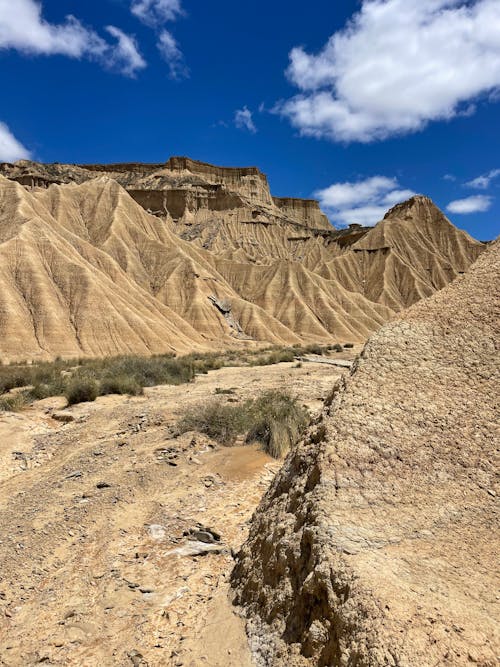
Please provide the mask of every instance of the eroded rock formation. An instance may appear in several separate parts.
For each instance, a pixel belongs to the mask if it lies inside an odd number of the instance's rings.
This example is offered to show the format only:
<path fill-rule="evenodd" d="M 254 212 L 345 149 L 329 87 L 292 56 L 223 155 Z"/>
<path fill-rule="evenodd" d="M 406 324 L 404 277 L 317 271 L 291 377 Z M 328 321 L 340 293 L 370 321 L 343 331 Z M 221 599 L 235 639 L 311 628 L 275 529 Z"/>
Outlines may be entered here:
<path fill-rule="evenodd" d="M 271 343 L 361 341 L 398 311 L 439 290 L 470 265 L 486 247 L 455 228 L 427 197 L 416 197 L 394 209 L 374 229 L 353 225 L 348 229 L 335 230 L 314 201 L 271 197 L 266 177 L 256 168 L 222 168 L 183 158 L 172 158 L 165 164 L 47 165 L 26 161 L 0 164 L 0 258 L 0 358 L 6 359 L 133 352 L 148 353 L 218 347 L 241 342 L 242 338 Z M 226 317 L 209 302 L 209 295 L 232 301 L 231 319 Z"/>
<path fill-rule="evenodd" d="M 387 667 L 429 667 L 439 665 L 496 665 L 500 647 L 496 571 L 498 551 L 498 414 L 500 315 L 500 243 L 493 244 L 464 275 L 430 298 L 423 300 L 372 335 L 348 378 L 334 388 L 323 413 L 303 441 L 289 456 L 253 518 L 249 539 L 242 549 L 233 576 L 237 602 L 246 608 L 251 643 L 258 665 L 269 667 Z M 385 245 L 393 216 L 406 216 L 407 206 L 394 210 L 364 243 L 370 248 Z"/>

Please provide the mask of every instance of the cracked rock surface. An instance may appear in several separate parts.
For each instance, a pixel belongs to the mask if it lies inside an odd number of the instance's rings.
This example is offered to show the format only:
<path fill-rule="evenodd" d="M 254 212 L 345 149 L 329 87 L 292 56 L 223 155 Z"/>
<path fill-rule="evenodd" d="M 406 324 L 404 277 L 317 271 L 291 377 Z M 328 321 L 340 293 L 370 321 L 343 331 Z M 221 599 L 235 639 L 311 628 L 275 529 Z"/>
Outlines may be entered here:
<path fill-rule="evenodd" d="M 498 633 L 498 487 L 499 291 L 500 245 L 495 242 L 470 270 L 447 288 L 411 308 L 372 336 L 347 379 L 341 379 L 305 440 L 289 456 L 253 517 L 249 538 L 240 553 L 232 578 L 237 602 L 244 607 L 256 664 L 270 666 L 379 666 L 496 665 L 500 645 Z"/>

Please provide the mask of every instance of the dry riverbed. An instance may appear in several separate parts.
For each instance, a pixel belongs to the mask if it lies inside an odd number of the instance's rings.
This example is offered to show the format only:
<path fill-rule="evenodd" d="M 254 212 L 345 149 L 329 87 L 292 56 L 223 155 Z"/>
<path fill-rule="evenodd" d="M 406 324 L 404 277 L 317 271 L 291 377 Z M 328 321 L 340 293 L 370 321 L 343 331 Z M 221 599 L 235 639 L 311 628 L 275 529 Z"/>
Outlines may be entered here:
<path fill-rule="evenodd" d="M 154 387 L 138 398 L 110 396 L 63 410 L 64 398 L 45 399 L 24 412 L 0 414 L 0 665 L 10 667 L 38 665 L 91 666 L 229 666 L 248 667 L 252 664 L 239 611 L 230 605 L 228 581 L 234 554 L 246 537 L 248 520 L 280 464 L 254 446 L 219 447 L 200 434 L 188 433 L 176 437 L 175 424 L 184 408 L 214 396 L 216 388 L 235 390 L 220 400 L 243 401 L 266 389 L 284 387 L 316 413 L 337 378 L 348 369 L 310 362 L 298 368 L 291 362 L 266 367 L 224 368 L 199 377 L 190 385 Z M 338 358 L 352 359 L 358 350 L 350 350 Z"/>

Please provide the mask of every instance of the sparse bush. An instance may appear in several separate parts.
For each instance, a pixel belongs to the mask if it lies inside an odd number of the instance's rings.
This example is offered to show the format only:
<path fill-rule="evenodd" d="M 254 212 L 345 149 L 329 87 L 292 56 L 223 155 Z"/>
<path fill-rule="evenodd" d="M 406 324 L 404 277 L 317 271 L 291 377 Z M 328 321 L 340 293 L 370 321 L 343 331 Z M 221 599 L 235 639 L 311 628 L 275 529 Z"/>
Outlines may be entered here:
<path fill-rule="evenodd" d="M 27 388 L 25 393 L 26 403 L 54 396 L 71 394 L 74 403 L 78 402 L 78 386 L 97 387 L 99 395 L 114 393 L 137 395 L 142 393 L 142 388 L 164 384 L 180 384 L 192 381 L 196 375 L 221 368 L 227 365 L 241 366 L 252 365 L 261 366 L 294 361 L 297 354 L 308 352 L 322 353 L 322 347 L 313 345 L 306 348 L 297 345 L 292 348 L 266 347 L 206 353 L 194 353 L 178 358 L 171 354 L 166 354 L 144 357 L 132 355 L 98 359 L 85 358 L 65 360 L 58 358 L 52 362 L 18 362 L 0 366 L 0 397 L 14 389 Z"/>
<path fill-rule="evenodd" d="M 99 387 L 96 381 L 91 378 L 76 378 L 71 380 L 66 389 L 65 395 L 69 405 L 73 405 L 78 403 L 95 401 L 99 394 Z"/>
<path fill-rule="evenodd" d="M 323 355 L 324 351 L 324 349 L 321 345 L 317 344 L 309 344 L 304 348 L 304 352 L 310 354 Z"/>
<path fill-rule="evenodd" d="M 178 424 L 179 430 L 185 432 L 193 430 L 207 435 L 222 444 L 228 446 L 233 445 L 238 435 L 246 435 L 246 442 L 260 442 L 267 453 L 276 458 L 282 457 L 298 440 L 309 421 L 309 415 L 306 409 L 299 405 L 298 400 L 285 392 L 267 391 L 257 398 L 236 406 L 223 403 L 215 399 L 188 409 Z"/>
<path fill-rule="evenodd" d="M 248 415 L 245 409 L 242 409 L 238 406 L 225 404 L 215 399 L 212 399 L 204 404 L 188 409 L 181 420 L 178 425 L 181 432 L 196 431 L 206 434 L 211 438 L 224 445 L 229 446 L 233 444 L 238 436 L 246 431 L 248 423 Z"/>
<path fill-rule="evenodd" d="M 119 377 L 124 378 L 126 377 L 143 387 L 148 387 L 163 384 L 181 384 L 191 381 L 194 377 L 194 367 L 189 359 L 175 359 L 169 356 L 162 357 L 158 356 L 154 357 L 124 356 L 110 359 L 103 361 L 104 368 L 101 374 L 103 381 Z M 92 364 L 88 365 L 92 368 Z"/>
<path fill-rule="evenodd" d="M 268 355 L 262 356 L 258 356 L 251 359 L 249 363 L 253 366 L 260 366 L 273 365 L 278 363 L 287 362 L 293 362 L 295 359 L 295 352 L 290 349 L 279 349 L 271 351 Z"/>
<path fill-rule="evenodd" d="M 216 395 L 232 395 L 236 393 L 236 391 L 232 388 L 225 389 L 225 388 L 216 387 L 215 392 Z"/>
<path fill-rule="evenodd" d="M 338 353 L 343 351 L 343 346 L 338 343 L 331 347 L 332 350 Z"/>
<path fill-rule="evenodd" d="M 278 350 L 270 353 L 268 357 L 268 363 L 273 364 L 285 362 L 293 362 L 295 359 L 295 354 L 292 350 L 286 349 L 284 350 Z"/>
<path fill-rule="evenodd" d="M 343 348 L 346 349 L 350 349 L 354 347 L 354 344 L 352 343 L 344 343 Z"/>
<path fill-rule="evenodd" d="M 105 395 L 114 394 L 135 396 L 142 395 L 144 391 L 143 387 L 132 377 L 124 375 L 105 378 L 100 385 L 100 395 Z"/>
<path fill-rule="evenodd" d="M 309 422 L 309 415 L 307 410 L 298 403 L 297 399 L 285 392 L 266 391 L 248 407 L 251 417 L 252 426 L 247 435 L 247 442 L 258 441 L 262 444 L 265 451 L 274 458 L 281 458 L 298 440 Z"/>
<path fill-rule="evenodd" d="M 18 392 L 13 394 L 0 397 L 0 412 L 9 412 L 7 411 L 15 412 L 19 411 L 26 407 L 29 403 L 28 398 L 25 392 Z"/>

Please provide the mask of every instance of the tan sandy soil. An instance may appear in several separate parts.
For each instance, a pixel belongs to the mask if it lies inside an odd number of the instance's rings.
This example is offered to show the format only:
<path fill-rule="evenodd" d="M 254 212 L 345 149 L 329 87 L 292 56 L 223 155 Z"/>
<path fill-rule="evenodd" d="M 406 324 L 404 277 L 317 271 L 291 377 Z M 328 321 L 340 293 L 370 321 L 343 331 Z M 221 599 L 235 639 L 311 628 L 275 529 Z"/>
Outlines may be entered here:
<path fill-rule="evenodd" d="M 287 387 L 316 413 L 322 408 L 322 399 L 345 369 L 307 362 L 300 369 L 290 363 L 267 367 L 222 369 L 197 378 L 193 384 L 176 387 L 155 387 L 139 398 L 109 397 L 61 411 L 76 418 L 66 425 L 51 416 L 60 413 L 65 399 L 46 399 L 24 413 L 0 415 L 0 665 L 12 667 L 42 664 L 90 666 L 117 665 L 251 666 L 242 620 L 234 612 L 228 600 L 228 578 L 233 565 L 232 551 L 237 551 L 247 535 L 247 522 L 279 465 L 255 446 L 219 447 L 196 433 L 175 437 L 174 425 L 184 407 L 213 396 L 216 388 L 235 388 L 236 393 L 222 400 L 243 400 L 266 388 Z M 181 555 L 187 547 L 208 547 L 204 542 L 189 542 L 184 533 L 200 527 L 213 529 L 222 538 L 204 555 Z M 356 350 L 337 355 L 337 359 L 355 356 Z"/>

